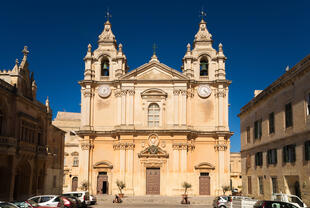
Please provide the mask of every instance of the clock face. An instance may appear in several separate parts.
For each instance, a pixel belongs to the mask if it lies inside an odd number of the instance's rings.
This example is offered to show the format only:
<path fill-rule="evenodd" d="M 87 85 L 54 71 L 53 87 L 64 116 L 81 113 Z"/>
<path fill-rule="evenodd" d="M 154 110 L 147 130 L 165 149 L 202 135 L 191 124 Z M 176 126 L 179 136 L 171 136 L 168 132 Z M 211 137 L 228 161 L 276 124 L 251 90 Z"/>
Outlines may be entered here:
<path fill-rule="evenodd" d="M 111 93 L 111 88 L 109 86 L 105 85 L 101 85 L 98 89 L 98 95 L 103 98 L 104 98 L 108 97 Z"/>
<path fill-rule="evenodd" d="M 198 95 L 203 98 L 206 98 L 210 96 L 212 92 L 212 91 L 209 85 L 200 85 L 198 88 Z"/>

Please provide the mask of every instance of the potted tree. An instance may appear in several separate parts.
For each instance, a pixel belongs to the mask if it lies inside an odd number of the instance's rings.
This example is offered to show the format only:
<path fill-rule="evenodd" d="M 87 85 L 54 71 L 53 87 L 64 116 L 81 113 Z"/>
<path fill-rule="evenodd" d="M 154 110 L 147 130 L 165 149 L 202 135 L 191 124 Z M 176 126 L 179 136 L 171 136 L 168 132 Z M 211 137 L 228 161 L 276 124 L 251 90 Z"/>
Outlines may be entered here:
<path fill-rule="evenodd" d="M 222 188 L 224 196 L 226 192 L 230 190 L 230 186 L 226 185 L 223 185 Z"/>
<path fill-rule="evenodd" d="M 120 180 L 118 180 L 117 179 L 116 184 L 118 188 L 120 193 L 119 192 L 119 197 L 122 198 L 124 197 L 124 193 L 123 195 L 122 191 L 126 186 L 124 182 Z"/>
<path fill-rule="evenodd" d="M 182 187 L 184 188 L 184 194 L 182 194 L 182 199 L 181 203 L 184 204 L 190 204 L 190 203 L 189 199 L 188 201 L 187 190 L 193 186 L 189 183 L 185 181 L 185 182 L 182 183 Z"/>

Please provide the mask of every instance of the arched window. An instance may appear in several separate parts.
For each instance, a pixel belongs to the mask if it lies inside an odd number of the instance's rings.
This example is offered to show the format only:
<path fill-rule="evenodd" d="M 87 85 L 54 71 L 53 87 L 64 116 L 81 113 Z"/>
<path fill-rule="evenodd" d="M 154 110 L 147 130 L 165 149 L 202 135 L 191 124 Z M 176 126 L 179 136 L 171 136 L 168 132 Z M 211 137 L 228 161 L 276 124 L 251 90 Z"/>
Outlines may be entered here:
<path fill-rule="evenodd" d="M 208 76 L 208 64 L 209 66 L 208 62 L 208 59 L 204 57 L 200 60 L 200 76 Z"/>
<path fill-rule="evenodd" d="M 106 58 L 104 58 L 101 63 L 101 76 L 109 76 L 109 60 Z"/>
<path fill-rule="evenodd" d="M 74 157 L 73 160 L 73 167 L 78 167 L 79 165 L 79 158 L 78 157 Z"/>
<path fill-rule="evenodd" d="M 148 126 L 151 127 L 158 127 L 159 125 L 159 121 L 160 109 L 158 104 L 154 103 L 153 103 L 149 105 L 148 112 Z"/>
<path fill-rule="evenodd" d="M 4 134 L 3 133 L 3 128 L 4 130 L 3 125 L 4 117 L 3 119 L 4 116 L 2 111 L 0 109 L 0 135 Z"/>

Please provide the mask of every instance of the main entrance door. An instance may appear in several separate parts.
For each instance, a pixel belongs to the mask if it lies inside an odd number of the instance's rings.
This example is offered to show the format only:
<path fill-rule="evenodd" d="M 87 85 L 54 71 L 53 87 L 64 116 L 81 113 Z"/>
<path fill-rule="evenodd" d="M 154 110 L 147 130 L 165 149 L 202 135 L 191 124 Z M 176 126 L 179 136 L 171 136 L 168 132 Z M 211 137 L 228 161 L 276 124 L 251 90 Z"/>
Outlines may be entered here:
<path fill-rule="evenodd" d="M 160 193 L 160 168 L 147 168 L 146 171 L 146 194 L 155 195 L 159 195 Z"/>
<path fill-rule="evenodd" d="M 97 194 L 108 194 L 108 177 L 106 172 L 99 172 L 97 179 Z"/>
<path fill-rule="evenodd" d="M 210 195 L 210 178 L 209 174 L 203 173 L 202 172 L 199 178 L 199 194 L 202 195 Z"/>

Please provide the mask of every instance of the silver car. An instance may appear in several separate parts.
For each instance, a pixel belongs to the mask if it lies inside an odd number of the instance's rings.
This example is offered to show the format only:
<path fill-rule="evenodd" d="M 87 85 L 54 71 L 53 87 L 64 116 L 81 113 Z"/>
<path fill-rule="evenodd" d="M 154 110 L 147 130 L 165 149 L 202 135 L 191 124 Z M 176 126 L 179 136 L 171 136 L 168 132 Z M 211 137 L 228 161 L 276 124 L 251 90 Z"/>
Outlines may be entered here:
<path fill-rule="evenodd" d="M 60 197 L 57 195 L 41 195 L 39 196 L 35 196 L 28 199 L 28 200 L 32 200 L 36 202 L 39 206 L 56 207 L 57 207 L 57 206 L 60 202 Z"/>
<path fill-rule="evenodd" d="M 219 196 L 215 198 L 213 202 L 213 207 L 216 208 L 225 208 L 227 207 L 228 197 L 229 196 Z"/>

